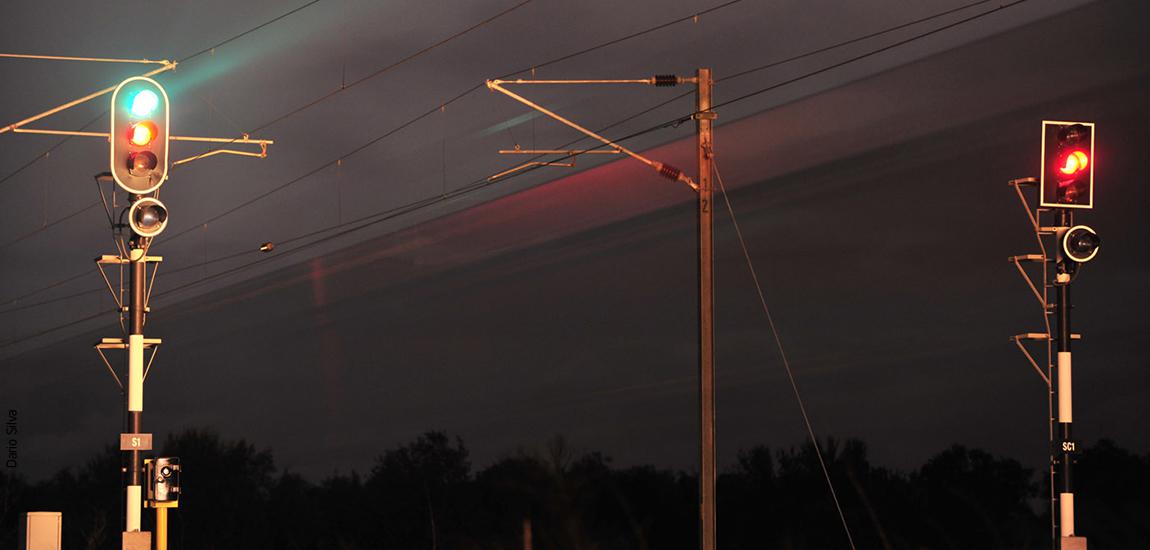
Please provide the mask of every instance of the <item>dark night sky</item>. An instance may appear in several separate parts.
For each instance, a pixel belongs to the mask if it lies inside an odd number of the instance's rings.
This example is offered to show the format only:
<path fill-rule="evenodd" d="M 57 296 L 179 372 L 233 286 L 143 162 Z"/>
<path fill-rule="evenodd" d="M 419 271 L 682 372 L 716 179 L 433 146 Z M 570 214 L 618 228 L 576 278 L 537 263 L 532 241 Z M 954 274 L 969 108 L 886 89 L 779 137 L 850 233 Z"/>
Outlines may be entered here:
<path fill-rule="evenodd" d="M 704 8 L 694 3 L 634 3 L 563 3 L 538 0 L 465 38 L 260 133 L 279 141 L 266 161 L 227 158 L 191 164 L 163 188 L 174 218 L 169 233 L 196 230 L 155 245 L 164 258 L 147 333 L 166 339 L 147 384 L 145 426 L 156 433 L 203 425 L 274 449 L 280 464 L 312 476 L 368 467 L 372 456 L 429 428 L 462 435 L 480 464 L 558 433 L 628 463 L 694 468 L 696 438 L 694 214 L 690 194 L 626 159 L 572 172 L 541 171 L 316 247 L 207 265 L 167 276 L 163 273 L 460 187 L 507 166 L 494 152 L 516 141 L 551 146 L 574 136 L 483 90 L 343 163 L 203 228 L 194 223 L 302 174 L 482 80 Z M 1146 253 L 1144 154 L 1150 144 L 1150 39 L 1140 25 L 1150 14 L 1143 2 L 1029 2 L 932 38 L 720 110 L 717 159 L 819 435 L 865 438 L 878 462 L 908 468 L 953 441 L 980 446 L 1040 465 L 1045 451 L 1045 399 L 1041 382 L 1006 337 L 1041 328 L 1036 306 L 1006 256 L 1034 251 L 1025 217 L 1006 179 L 1034 174 L 1042 118 L 1095 120 L 1099 125 L 1097 209 L 1081 217 L 1101 232 L 1105 248 L 1076 284 L 1076 329 L 1087 336 L 1076 348 L 1076 421 L 1083 440 L 1107 435 L 1141 452 L 1150 448 L 1147 360 L 1144 355 L 1150 257 Z M 477 1 L 458 14 L 445 4 L 422 8 L 322 2 L 194 61 L 164 82 L 182 109 L 177 134 L 226 135 L 259 125 L 337 85 L 345 64 L 351 80 L 513 4 Z M 631 77 L 708 65 L 727 74 L 960 5 L 952 2 L 880 3 L 863 13 L 836 2 L 771 4 L 745 1 L 700 19 L 541 71 L 546 78 Z M 114 438 L 120 423 L 118 392 L 88 344 L 116 332 L 104 319 L 0 349 L 0 407 L 20 410 L 22 470 L 35 477 L 80 460 Z M 752 444 L 793 445 L 804 440 L 798 413 L 725 213 L 716 219 L 720 464 Z M 19 339 L 108 307 L 106 295 L 94 293 L 13 314 L 6 309 L 100 285 L 97 274 L 14 304 L 10 299 L 82 271 L 111 247 L 99 207 L 3 249 L 3 339 Z M 102 145 L 77 139 L 5 182 L 4 243 L 87 205 L 96 194 L 84 178 L 101 169 Z M 2 119 L 16 119 L 109 81 L 107 68 L 3 63 Z M 283 6 L 246 4 L 222 25 L 211 10 L 186 13 L 155 57 L 186 55 L 282 13 Z M 644 90 L 539 92 L 539 97 L 594 126 L 621 118 L 667 96 Z M 108 46 L 94 34 L 62 35 L 74 24 L 0 38 L 2 52 L 146 55 L 126 45 Z M 719 102 L 911 35 L 907 32 L 716 87 Z M 692 167 L 690 129 L 685 125 L 636 142 L 653 157 Z M 50 139 L 0 134 L 0 173 L 10 173 L 55 141 Z M 624 135 L 688 111 L 685 99 L 616 130 Z M 264 257 L 260 266 L 167 296 L 165 291 Z M 101 113 L 98 104 L 41 127 L 77 127 Z M 102 14 L 75 14 L 103 29 L 112 26 Z"/>

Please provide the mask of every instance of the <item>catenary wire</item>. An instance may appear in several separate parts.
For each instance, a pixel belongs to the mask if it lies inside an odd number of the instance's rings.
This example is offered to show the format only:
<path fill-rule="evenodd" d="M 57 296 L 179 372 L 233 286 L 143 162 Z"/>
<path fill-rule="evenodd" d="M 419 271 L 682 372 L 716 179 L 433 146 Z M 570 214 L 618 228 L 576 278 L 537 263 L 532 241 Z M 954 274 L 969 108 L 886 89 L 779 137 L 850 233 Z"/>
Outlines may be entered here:
<path fill-rule="evenodd" d="M 714 105 L 711 109 L 716 109 L 755 97 L 767 92 L 828 71 L 872 56 L 969 22 L 985 17 L 1009 7 L 1023 3 L 1028 0 L 1017 0 L 937 28 L 923 32 L 890 45 L 884 46 L 830 66 L 821 68 L 787 80 Z M 458 189 L 459 193 L 453 193 L 449 196 L 435 197 L 411 204 L 418 204 L 420 208 L 431 206 L 486 187 L 491 183 L 483 179 Z M 696 112 L 686 116 L 677 118 L 619 138 L 613 141 L 626 141 L 656 131 L 669 127 L 677 126 L 692 119 Z M 372 226 L 385 220 L 392 219 L 394 214 L 377 220 L 368 221 L 356 226 L 302 245 L 307 248 Z M 280 253 L 272 257 L 264 258 L 209 276 L 215 278 L 237 272 L 243 269 L 257 265 L 276 257 L 283 257 L 285 253 Z M 402 128 L 408 126 L 418 120 L 438 111 L 441 107 L 437 107 L 403 124 Z M 366 145 L 359 147 L 352 151 L 357 152 L 369 145 L 379 141 L 397 130 L 393 130 L 383 136 L 375 138 Z M 291 181 L 293 183 L 320 171 L 336 161 L 324 165 L 310 172 L 304 176 Z M 331 231 L 355 223 L 354 221 L 324 229 L 319 232 Z M 483 85 L 479 84 L 457 96 L 451 101 L 455 101 Z M 539 167 L 529 168 L 509 177 L 517 177 L 533 171 Z M 401 215 L 413 210 L 401 209 Z M 182 235 L 190 230 L 186 230 L 176 236 Z M 392 212 L 397 209 L 390 209 L 384 212 Z M 569 155 L 564 158 L 569 158 L 575 155 Z M 952 9 L 945 13 L 953 13 Z M 168 293 L 176 291 L 172 288 Z M 760 70 L 764 67 L 754 68 Z M 176 238 L 171 236 L 168 240 Z"/>
<path fill-rule="evenodd" d="M 321 0 L 311 0 L 311 1 L 252 28 L 238 34 L 209 47 L 177 60 L 177 63 L 183 63 L 207 53 L 296 13 L 320 1 Z M 51 152 L 76 136 L 69 136 L 60 140 L 43 153 L 35 157 L 11 173 L 0 179 L 0 184 L 2 184 L 40 160 L 47 157 Z M 109 113 L 107 109 L 91 121 L 81 127 L 81 131 L 85 130 Z"/>
<path fill-rule="evenodd" d="M 203 55 L 279 21 L 319 2 L 321 0 L 311 0 L 311 1 L 211 46 L 179 59 L 178 63 L 186 62 Z M 48 157 L 51 153 L 75 136 L 68 136 L 58 141 L 49 148 L 4 177 L 0 179 L 0 186 L 37 162 Z M 9 300 L 9 304 L 78 279 L 83 276 L 87 275 L 87 270 L 53 284 Z M 81 131 L 90 127 L 108 114 L 108 110 L 106 110 L 82 126 Z M 59 223 L 79 214 L 79 212 L 54 221 L 54 224 Z M 37 233 L 45 228 L 40 228 Z"/>
<path fill-rule="evenodd" d="M 984 3 L 989 0 L 979 0 L 971 3 L 861 36 L 850 39 L 801 54 L 748 69 L 717 79 L 716 83 L 731 80 L 838 48 L 906 28 L 913 25 L 946 16 Z M 688 90 L 598 130 L 602 132 L 667 105 L 694 93 Z M 713 109 L 752 97 L 815 75 L 830 69 L 824 68 L 757 91 L 740 98 L 712 106 Z M 674 127 L 688 121 L 698 113 L 693 111 L 690 115 L 666 122 L 632 134 L 613 140 L 617 142 L 625 141 L 663 128 Z M 932 34 L 981 17 L 1026 0 L 1019 0 L 1013 3 L 966 18 L 948 26 L 918 35 L 900 44 Z M 509 179 L 525 175 L 543 167 L 538 164 L 504 178 Z M 587 137 L 580 137 L 557 147 L 564 149 L 587 140 Z M 887 48 L 872 51 L 848 61 L 852 62 L 891 49 Z M 578 154 L 566 154 L 555 159 L 556 162 L 572 158 Z M 549 155 L 541 154 L 530 158 L 527 162 L 536 161 Z M 846 65 L 842 63 L 836 66 Z"/>
<path fill-rule="evenodd" d="M 311 0 L 311 1 L 231 37 L 211 46 L 177 60 L 177 64 L 189 61 L 259 30 L 294 14 L 321 1 L 319 0 Z M 69 141 L 76 136 L 67 136 L 58 141 L 47 149 L 12 172 L 0 179 L 1 185 L 43 159 L 48 157 L 52 152 Z M 105 110 L 79 129 L 83 132 L 108 114 L 109 110 Z M 58 223 L 71 218 L 80 213 L 78 212 L 55 221 Z M 37 233 L 47 228 L 41 228 L 32 233 Z M 8 245 L 4 244 L 1 248 Z"/>
<path fill-rule="evenodd" d="M 297 183 L 358 153 L 423 119 L 428 117 L 484 87 L 485 83 L 481 82 L 476 84 L 445 101 L 439 102 L 432 108 L 372 139 L 358 147 L 334 159 L 330 160 L 302 175 L 176 233 L 168 236 L 167 240 L 171 241 L 193 231 L 200 225 L 216 221 Z M 507 73 L 497 78 L 505 78 L 557 63 L 651 33 L 656 31 L 735 4 L 743 0 L 733 0 L 687 16 L 677 18 L 637 32 L 601 43 L 537 64 Z M 352 83 L 348 88 L 380 74 L 421 54 L 495 20 L 527 3 L 523 2 L 454 35 Z M 328 99 L 346 88 L 336 90 L 259 127 L 255 131 L 266 128 L 287 117 L 298 113 L 321 101 Z"/>
<path fill-rule="evenodd" d="M 506 78 L 551 65 L 657 31 L 675 24 L 691 20 L 701 15 L 705 15 L 730 6 L 743 0 L 732 0 L 725 3 L 714 6 L 687 16 L 680 17 L 651 27 L 552 59 L 507 73 L 497 78 Z M 460 100 L 464 97 L 484 87 L 484 83 L 478 83 L 450 99 L 404 123 L 355 150 L 323 165 L 305 174 L 271 190 L 242 205 L 246 206 L 323 170 L 353 154 L 411 125 Z M 314 3 L 316 0 L 266 23 L 185 58 L 181 62 L 199 56 L 282 18 Z M 182 231 L 166 236 L 165 240 L 170 241 L 231 213 L 230 211 L 194 225 Z M 56 283 L 9 300 L 9 304 L 58 286 L 63 283 Z M 615 124 L 630 120 L 649 111 L 645 110 Z M 69 278 L 67 281 L 75 280 L 87 272 Z M 51 303 L 59 300 L 42 301 L 41 304 Z M 321 230 L 323 232 L 335 229 L 334 227 Z M 380 75 L 386 68 L 375 72 Z M 1 315 L 9 310 L 0 310 Z M 259 127 L 264 129 L 271 123 Z M 359 220 L 354 220 L 347 223 L 355 223 Z M 215 259 L 208 263 L 215 263 Z M 275 120 L 281 120 L 285 116 Z M 516 5 L 512 9 L 520 6 Z"/>
<path fill-rule="evenodd" d="M 379 69 L 349 84 L 344 84 L 339 88 L 277 117 L 246 132 L 246 134 L 253 134 L 306 110 L 346 90 L 370 80 L 454 40 L 461 37 L 506 15 L 529 3 L 532 0 L 524 0 L 519 3 L 448 37 L 426 47 L 406 57 Z M 204 54 L 305 8 L 319 1 L 314 1 L 297 8 L 261 25 L 178 61 L 183 62 Z M 0 181 L 1 183 L 38 161 L 41 157 L 37 157 Z M 0 245 L 0 249 L 48 228 L 43 226 L 13 242 Z M 84 126 L 83 130 L 107 114 L 106 111 Z M 81 213 L 78 212 L 55 221 L 59 223 Z M 303 179 L 327 167 L 327 164 L 299 179 Z M 172 239 L 196 228 L 192 227 L 169 238 Z M 57 143 L 53 149 L 61 145 L 73 136 L 69 136 Z M 279 190 L 278 188 L 251 201 L 258 200 Z M 223 147 L 240 139 L 236 138 L 221 145 Z M 201 223 L 209 223 L 219 218 L 212 218 Z M 480 86 L 477 86 L 466 93 L 474 92 Z M 208 107 L 218 111 L 210 102 Z M 282 187 L 286 187 L 296 182 L 292 181 Z M 231 212 L 219 215 L 221 217 Z M 93 203 L 90 207 L 98 203 Z"/>
<path fill-rule="evenodd" d="M 93 202 L 62 217 L 45 224 L 35 230 L 23 234 L 1 244 L 0 245 L 0 250 L 16 244 L 25 240 L 43 231 L 55 226 L 76 216 L 78 216 L 99 205 L 99 202 Z"/>
<path fill-rule="evenodd" d="M 713 105 L 712 110 L 728 106 L 786 86 L 872 56 L 888 51 L 892 49 L 987 16 L 1007 8 L 1023 3 L 1029 0 L 1017 0 L 931 30 L 923 32 L 906 39 L 887 45 L 830 65 L 803 74 Z M 678 126 L 691 120 L 700 113 L 695 111 L 688 114 L 612 140 L 616 142 L 625 141 L 666 128 Z M 508 177 L 517 177 L 541 168 L 541 166 L 533 166 Z M 748 74 L 754 70 L 762 70 L 773 63 L 747 71 L 742 72 Z M 567 154 L 556 160 L 562 160 L 576 156 L 578 154 Z M 579 138 L 563 147 L 582 141 L 587 138 Z M 672 101 L 690 94 L 686 93 L 667 101 Z"/>
<path fill-rule="evenodd" d="M 0 185 L 4 184 L 14 177 L 38 162 L 49 157 L 51 153 L 71 140 L 74 136 L 68 136 L 59 140 L 44 151 L 0 179 Z M 101 119 L 107 115 L 109 111 L 105 110 L 85 124 L 81 126 L 80 131 L 86 130 Z"/>
<path fill-rule="evenodd" d="M 197 52 L 180 59 L 176 62 L 182 63 L 201 56 L 232 42 L 297 13 L 319 2 L 321 0 L 311 0 L 311 1 L 297 7 L 267 21 L 222 41 L 214 45 L 203 49 Z"/>
<path fill-rule="evenodd" d="M 35 295 L 31 293 L 10 300 L 6 305 L 13 306 L 0 310 L 0 315 L 21 311 L 68 300 L 83 296 L 104 292 L 107 287 L 97 287 L 36 302 L 16 305 L 21 299 Z M 250 254 L 250 250 L 244 250 L 172 269 L 165 270 L 165 275 L 170 276 L 180 273 L 227 261 Z M 38 293 L 55 288 L 89 275 L 89 271 L 86 271 L 52 285 L 39 290 Z"/>
<path fill-rule="evenodd" d="M 852 44 L 864 39 L 907 27 L 910 24 L 948 15 L 960 9 L 972 7 L 983 2 L 975 2 L 956 9 L 946 10 L 933 16 L 894 26 L 885 30 L 850 39 L 813 51 L 808 55 L 814 55 L 836 47 Z M 482 82 L 468 89 L 436 107 L 425 112 L 391 130 L 387 133 L 354 150 L 352 154 L 424 118 L 433 114 L 440 109 L 459 100 L 483 86 Z M 614 141 L 625 141 L 671 126 L 676 126 L 689 120 L 694 113 L 685 117 L 681 117 L 619 138 Z M 349 156 L 344 155 L 257 197 L 261 199 L 273 193 L 315 174 Z M 685 92 L 607 126 L 599 131 L 604 131 L 689 95 L 692 92 Z M 807 56 L 802 55 L 762 65 L 719 79 L 720 82 L 738 76 L 742 76 Z M 676 19 L 630 35 L 623 38 L 634 38 L 667 27 L 670 23 L 682 22 L 693 19 L 694 15 Z M 821 69 L 746 95 L 739 100 L 744 99 L 825 71 Z M 392 208 L 379 213 L 326 228 L 310 234 L 326 232 L 357 223 L 367 218 L 390 213 Z M 955 24 L 965 23 L 1026 0 L 1020 0 L 964 19 Z M 614 39 L 579 51 L 583 54 L 619 43 L 624 39 Z M 170 241 L 190 232 L 206 222 L 202 222 L 175 234 L 167 236 L 166 240 Z M 572 53 L 532 66 L 536 68 L 546 66 L 572 57 Z M 487 186 L 480 180 L 461 188 L 468 191 L 474 191 Z M 736 2 L 728 2 L 697 13 L 705 14 L 728 6 Z M 888 50 L 888 46 L 851 59 L 857 60 Z M 534 171 L 540 167 L 535 166 L 503 179 L 518 177 Z M 505 78 L 530 71 L 531 67 L 509 73 L 498 78 Z M 922 33 L 910 39 L 920 38 L 939 32 L 938 29 Z M 566 147 L 584 140 L 586 138 L 577 138 L 562 147 Z M 735 101 L 727 101 L 713 107 L 714 108 L 733 103 Z M 208 220 L 213 221 L 231 212 L 226 212 Z M 952 24 L 941 29 L 951 28 L 956 25 Z M 568 155 L 559 159 L 570 158 L 574 155 Z M 542 155 L 533 158 L 539 159 Z M 244 206 L 252 204 L 248 202 Z"/>
<path fill-rule="evenodd" d="M 455 33 L 420 50 L 356 80 L 349 84 L 342 82 L 339 88 L 326 93 L 302 105 L 248 131 L 244 134 L 252 134 L 268 128 L 284 120 L 309 109 L 353 87 L 373 79 L 385 73 L 436 49 L 517 10 L 532 0 L 522 0 L 521 2 L 471 26 Z M 212 151 L 224 147 L 242 138 L 236 138 L 220 145 Z M 260 196 L 256 200 L 280 190 L 276 189 L 270 193 Z M 188 231 L 184 231 L 177 235 L 182 235 Z M 202 223 L 208 223 L 216 218 Z"/>
<path fill-rule="evenodd" d="M 749 99 L 778 88 L 878 54 L 919 39 L 927 37 L 968 22 L 979 19 L 1001 10 L 1028 1 L 1026 0 L 1017 0 L 934 29 L 920 33 L 912 37 L 870 51 L 837 63 L 804 74 L 715 105 L 711 109 L 715 109 Z M 410 210 L 429 206 L 455 198 L 464 193 L 468 193 L 485 187 L 490 183 L 483 179 L 461 188 L 450 196 L 432 197 L 401 208 L 401 213 L 406 213 Z M 308 247 L 358 231 L 395 217 L 395 209 L 389 209 L 385 217 L 365 222 L 340 232 L 312 241 L 302 247 Z M 697 112 L 685 117 L 681 117 L 628 135 L 612 141 L 625 141 L 665 128 L 678 125 L 691 119 Z M 221 274 L 229 274 L 271 259 L 265 258 L 260 260 L 239 266 Z M 317 232 L 333 230 L 356 222 L 343 223 Z M 404 124 L 406 126 L 438 109 L 439 107 Z M 742 72 L 748 74 L 756 70 L 761 70 L 767 66 L 763 66 Z M 941 15 L 953 14 L 955 10 L 948 10 Z M 520 174 L 534 170 L 532 169 L 523 170 Z M 470 92 L 461 93 L 456 99 Z M 905 23 L 896 28 L 905 28 Z M 965 7 L 976 5 L 976 2 Z M 420 205 L 412 208 L 411 205 Z M 359 151 L 363 147 L 355 149 Z"/>
<path fill-rule="evenodd" d="M 453 103 L 481 88 L 484 84 L 478 84 L 465 91 L 340 157 L 217 215 L 201 223 L 209 223 L 231 214 L 319 172 L 359 152 Z M 801 59 L 951 14 L 985 3 L 990 0 L 979 0 L 974 2 L 828 46 L 809 52 L 748 69 L 723 78 L 718 81 L 730 80 Z M 1017 1 L 958 21 L 832 65 L 716 105 L 712 108 L 719 108 L 857 61 L 976 19 L 1027 0 Z M 555 63 L 655 31 L 734 4 L 741 0 L 734 0 L 691 15 L 680 18 L 570 54 L 498 77 L 505 78 Z M 616 126 L 691 94 L 687 91 L 612 124 L 608 128 Z M 613 141 L 624 141 L 661 129 L 688 121 L 696 113 L 624 137 Z M 168 238 L 172 240 L 194 230 L 195 225 Z M 512 176 L 516 177 L 541 167 L 535 166 Z M 563 148 L 586 139 L 580 138 L 563 146 Z M 567 155 L 561 158 L 570 158 L 576 155 Z"/>
<path fill-rule="evenodd" d="M 975 1 L 900 24 L 834 44 L 748 69 L 729 75 L 725 75 L 721 78 L 715 80 L 716 83 L 737 78 L 805 58 L 816 55 L 848 45 L 863 41 L 946 16 L 984 4 L 992 0 L 977 0 Z"/>
<path fill-rule="evenodd" d="M 522 0 L 522 1 L 502 11 L 423 48 L 401 59 L 376 70 L 369 74 L 347 84 L 341 83 L 340 87 L 306 103 L 271 120 L 247 132 L 252 134 L 270 127 L 288 118 L 306 110 L 330 98 L 356 86 L 382 75 L 400 66 L 405 64 L 493 22 L 511 13 L 528 4 L 532 0 Z"/>
<path fill-rule="evenodd" d="M 990 15 L 1028 1 L 1029 0 L 1014 0 L 1016 1 L 1001 5 L 958 20 L 934 29 L 929 30 L 865 53 L 802 75 L 737 97 L 717 104 L 712 108 L 717 108 L 745 100 L 804 79 L 812 77 L 879 54 L 942 32 L 958 26 Z"/>

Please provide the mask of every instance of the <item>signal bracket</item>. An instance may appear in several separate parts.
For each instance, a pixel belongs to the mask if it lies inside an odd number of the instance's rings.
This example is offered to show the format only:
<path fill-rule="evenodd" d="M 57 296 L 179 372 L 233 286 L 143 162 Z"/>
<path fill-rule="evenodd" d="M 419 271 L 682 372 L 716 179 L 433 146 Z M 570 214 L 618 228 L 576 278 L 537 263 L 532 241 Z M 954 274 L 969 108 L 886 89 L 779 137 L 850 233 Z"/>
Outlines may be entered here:
<path fill-rule="evenodd" d="M 105 350 L 116 349 L 127 349 L 128 346 L 122 338 L 103 338 L 93 346 L 96 350 L 101 358 L 107 369 L 120 389 L 123 390 L 123 383 L 108 359 Z M 159 338 L 144 338 L 143 341 L 145 350 L 150 349 L 152 350 L 147 362 L 144 374 L 145 379 L 152 365 L 159 346 L 163 340 Z"/>

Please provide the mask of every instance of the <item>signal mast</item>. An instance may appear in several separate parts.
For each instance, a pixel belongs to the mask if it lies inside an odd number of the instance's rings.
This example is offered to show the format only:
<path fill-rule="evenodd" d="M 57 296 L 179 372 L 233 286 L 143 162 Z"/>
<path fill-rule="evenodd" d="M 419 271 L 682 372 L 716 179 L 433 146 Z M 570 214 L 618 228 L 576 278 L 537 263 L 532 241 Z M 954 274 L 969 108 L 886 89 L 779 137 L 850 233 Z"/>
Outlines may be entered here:
<path fill-rule="evenodd" d="M 1075 524 L 1074 486 L 1072 472 L 1079 445 L 1073 438 L 1072 373 L 1071 342 L 1081 337 L 1071 331 L 1071 286 L 1082 265 L 1097 257 L 1101 242 L 1095 230 L 1088 226 L 1074 223 L 1074 211 L 1093 209 L 1094 137 L 1095 124 L 1087 122 L 1043 121 L 1041 177 L 1010 180 L 1009 185 L 1015 188 L 1032 224 L 1041 253 L 1010 257 L 1042 306 L 1046 332 L 1021 334 L 1011 337 L 1046 383 L 1048 389 L 1050 453 L 1050 493 L 1053 547 L 1057 550 L 1086 550 L 1086 538 L 1077 535 Z M 1047 360 L 1045 373 L 1024 345 L 1024 341 L 1046 342 Z M 1041 291 L 1023 266 L 1022 262 L 1039 262 L 1042 268 Z M 1022 189 L 1038 185 L 1039 204 L 1033 211 Z M 1052 218 L 1053 225 L 1042 226 L 1043 217 Z M 1052 257 L 1045 243 L 1051 240 L 1054 248 Z M 1048 298 L 1054 293 L 1053 304 Z"/>

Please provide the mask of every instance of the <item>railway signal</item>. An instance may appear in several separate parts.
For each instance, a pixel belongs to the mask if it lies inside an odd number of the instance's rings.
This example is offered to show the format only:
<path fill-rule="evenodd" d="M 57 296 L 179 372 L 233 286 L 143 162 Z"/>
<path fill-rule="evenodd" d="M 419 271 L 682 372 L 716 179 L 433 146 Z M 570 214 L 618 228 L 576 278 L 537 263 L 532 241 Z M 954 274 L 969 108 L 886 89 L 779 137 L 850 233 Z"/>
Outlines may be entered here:
<path fill-rule="evenodd" d="M 154 192 L 166 180 L 169 164 L 168 158 L 169 140 L 169 107 L 167 94 L 157 82 L 147 77 L 135 77 L 123 81 L 113 92 L 111 110 L 110 155 L 110 170 L 117 184 L 128 193 L 139 195 Z"/>
<path fill-rule="evenodd" d="M 1089 209 L 1093 207 L 1093 177 L 1095 164 L 1094 149 L 1094 123 L 1085 122 L 1043 121 L 1042 165 L 1041 178 L 1041 206 L 1052 208 L 1072 208 Z"/>

